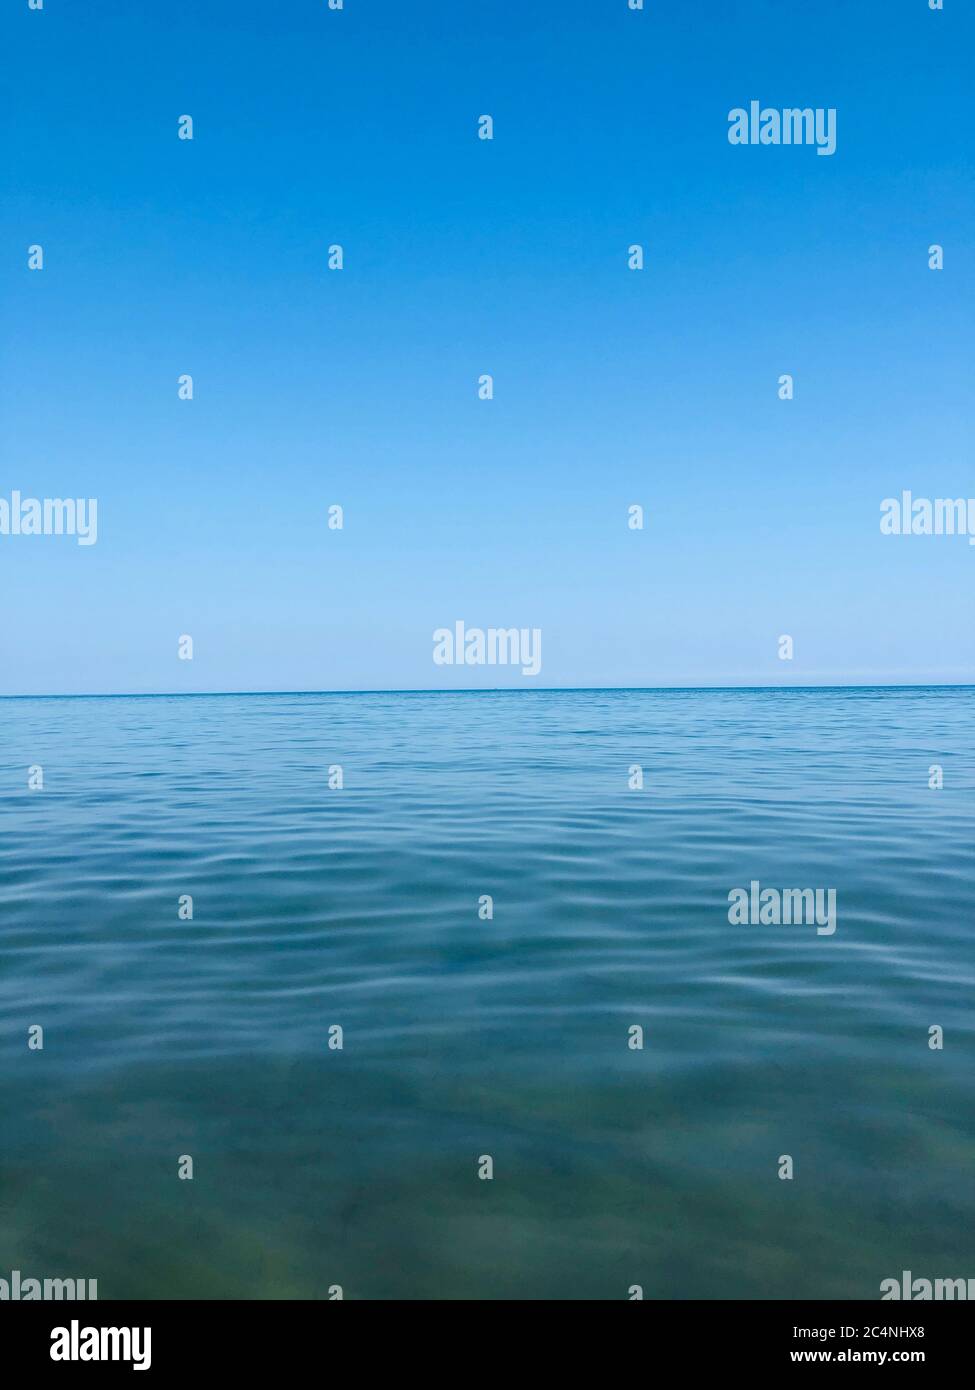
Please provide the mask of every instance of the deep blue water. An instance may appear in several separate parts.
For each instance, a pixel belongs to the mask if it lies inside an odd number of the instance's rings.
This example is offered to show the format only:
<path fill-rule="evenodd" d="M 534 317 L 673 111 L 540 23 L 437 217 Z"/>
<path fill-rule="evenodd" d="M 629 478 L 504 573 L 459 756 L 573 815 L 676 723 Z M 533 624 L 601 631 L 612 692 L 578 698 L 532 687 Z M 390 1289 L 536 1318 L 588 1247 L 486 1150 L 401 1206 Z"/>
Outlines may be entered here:
<path fill-rule="evenodd" d="M 348 1298 L 622 1298 L 638 1283 L 647 1297 L 869 1298 L 904 1268 L 929 1277 L 975 1277 L 975 910 L 975 689 L 827 690 L 305 695 L 0 700 L 0 1273 L 98 1278 L 100 1297 L 324 1297 L 337 1284 Z M 764 886 L 836 889 L 838 929 L 728 923 L 728 891 L 756 879 Z M 44 1050 L 27 1048 L 30 1026 L 44 1027 Z M 194 1158 L 193 1181 L 177 1178 L 180 1155 Z M 41 765 L 44 789 L 28 790 L 28 767 Z M 477 1178 L 480 1155 L 494 1159 L 493 1180 Z M 192 894 L 193 920 L 179 920 L 178 900 Z M 493 920 L 478 917 L 481 895 L 494 898 Z M 643 790 L 627 786 L 632 765 L 643 766 Z M 944 767 L 943 789 L 928 787 L 933 763 Z M 331 1026 L 343 1028 L 343 1050 L 328 1048 Z M 944 1029 L 943 1050 L 928 1047 L 931 1026 Z M 777 1176 L 784 1154 L 795 1162 L 792 1181 Z M 343 789 L 328 788 L 331 765 L 342 767 Z M 643 1050 L 628 1046 L 632 1026 L 644 1029 Z"/>

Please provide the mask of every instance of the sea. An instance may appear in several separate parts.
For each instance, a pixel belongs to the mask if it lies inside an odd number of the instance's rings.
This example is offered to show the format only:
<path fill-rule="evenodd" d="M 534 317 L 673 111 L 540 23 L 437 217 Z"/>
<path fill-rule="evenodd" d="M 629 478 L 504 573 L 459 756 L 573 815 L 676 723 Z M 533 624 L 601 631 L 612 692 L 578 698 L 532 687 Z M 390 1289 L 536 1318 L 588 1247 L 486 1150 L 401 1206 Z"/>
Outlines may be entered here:
<path fill-rule="evenodd" d="M 96 1278 L 99 1298 L 395 1300 L 878 1299 L 884 1278 L 975 1276 L 975 688 L 585 690 L 32 698 L 0 699 L 0 1276 Z M 835 891 L 835 931 L 821 932 L 813 920 L 731 920 L 731 894 L 774 889 Z"/>

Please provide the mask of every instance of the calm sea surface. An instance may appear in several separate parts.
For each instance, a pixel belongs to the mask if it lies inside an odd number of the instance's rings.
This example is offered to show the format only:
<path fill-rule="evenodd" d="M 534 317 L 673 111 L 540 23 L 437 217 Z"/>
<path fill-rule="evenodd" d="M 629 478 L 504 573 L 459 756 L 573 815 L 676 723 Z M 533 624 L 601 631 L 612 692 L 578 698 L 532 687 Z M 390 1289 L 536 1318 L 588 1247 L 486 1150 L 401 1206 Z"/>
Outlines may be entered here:
<path fill-rule="evenodd" d="M 0 1275 L 97 1277 L 100 1297 L 325 1297 L 338 1284 L 348 1298 L 622 1298 L 638 1283 L 647 1298 L 872 1298 L 886 1276 L 975 1277 L 975 689 L 891 689 L 0 699 Z M 809 926 L 730 926 L 727 894 L 756 878 L 764 888 L 836 888 L 838 927 L 830 937 Z M 44 1026 L 44 1050 L 27 1049 L 29 1026 Z M 477 1179 L 479 1156 L 493 1157 L 494 1180 Z M 177 1178 L 179 1156 L 193 1156 L 193 1181 Z M 794 1180 L 778 1179 L 779 1156 L 792 1155 Z M 27 790 L 32 765 L 43 766 L 44 790 Z M 944 789 L 929 789 L 931 765 L 944 767 Z M 627 1046 L 632 1026 L 645 1030 L 642 1051 Z M 634 764 L 644 768 L 643 790 L 627 786 Z M 329 789 L 330 766 L 342 767 L 344 788 Z M 493 920 L 479 917 L 481 895 L 493 897 Z M 928 1047 L 933 1025 L 944 1029 L 943 1050 Z M 185 894 L 193 895 L 193 920 L 177 915 Z M 343 1050 L 328 1047 L 333 1025 L 344 1030 Z"/>

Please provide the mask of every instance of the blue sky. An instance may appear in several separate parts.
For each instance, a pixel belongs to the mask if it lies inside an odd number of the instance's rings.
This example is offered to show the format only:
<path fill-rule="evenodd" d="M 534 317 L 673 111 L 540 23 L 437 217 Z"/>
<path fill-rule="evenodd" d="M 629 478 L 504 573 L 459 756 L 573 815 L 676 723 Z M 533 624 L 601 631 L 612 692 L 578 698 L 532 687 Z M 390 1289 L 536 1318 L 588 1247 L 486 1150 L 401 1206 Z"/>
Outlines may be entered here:
<path fill-rule="evenodd" d="M 70 537 L 0 537 L 0 693 L 524 686 L 520 669 L 434 666 L 432 630 L 455 623 L 542 629 L 542 686 L 975 681 L 974 550 L 963 538 L 880 536 L 879 504 L 887 495 L 972 496 L 972 199 L 968 81 L 975 21 L 960 0 L 933 14 L 924 0 L 744 0 L 724 4 L 559 0 L 349 0 L 341 13 L 316 0 L 162 5 L 49 0 L 36 12 L 7 3 L 1 33 L 8 61 L 0 226 L 0 495 L 98 497 L 98 545 L 80 548 Z M 765 106 L 836 107 L 838 149 L 730 146 L 727 112 L 755 99 Z M 627 270 L 629 244 L 646 246 L 646 269 Z M 945 270 L 928 270 L 927 246 L 945 245 Z M 45 270 L 27 270 L 27 246 L 44 245 Z M 626 528 L 630 503 L 646 508 L 644 531 Z M 179 374 L 194 375 L 194 401 L 177 400 Z M 344 246 L 345 269 L 327 271 L 329 244 Z M 478 376 L 494 376 L 495 400 L 477 400 Z M 177 660 L 177 637 L 194 636 L 194 661 Z M 778 400 L 780 374 L 795 376 L 795 400 Z M 494 117 L 494 141 L 477 139 L 477 117 Z M 181 114 L 194 117 L 193 142 L 176 139 Z M 777 638 L 794 637 L 795 660 L 778 660 Z M 344 506 L 344 531 L 326 527 L 332 503 Z"/>

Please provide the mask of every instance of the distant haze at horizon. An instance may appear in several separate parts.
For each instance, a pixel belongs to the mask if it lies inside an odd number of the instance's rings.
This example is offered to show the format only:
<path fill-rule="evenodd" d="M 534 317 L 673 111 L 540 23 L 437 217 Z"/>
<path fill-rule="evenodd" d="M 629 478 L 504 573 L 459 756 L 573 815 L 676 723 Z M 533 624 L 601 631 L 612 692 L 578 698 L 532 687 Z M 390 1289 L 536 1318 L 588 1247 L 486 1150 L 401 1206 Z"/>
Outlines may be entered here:
<path fill-rule="evenodd" d="M 43 692 L 1 693 L 0 699 L 12 700 L 218 698 L 277 696 L 460 695 L 522 694 L 655 693 L 797 693 L 850 691 L 975 690 L 975 681 L 921 681 L 881 682 L 867 681 L 840 683 L 824 681 L 811 684 L 781 682 L 774 684 L 723 684 L 636 686 L 581 685 L 569 686 L 550 686 L 526 683 L 521 686 L 446 687 L 346 688 L 321 689 L 311 688 L 235 690 L 198 690 Z"/>

